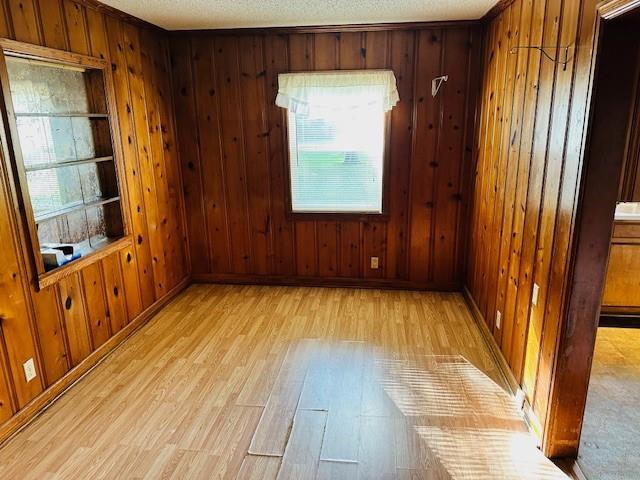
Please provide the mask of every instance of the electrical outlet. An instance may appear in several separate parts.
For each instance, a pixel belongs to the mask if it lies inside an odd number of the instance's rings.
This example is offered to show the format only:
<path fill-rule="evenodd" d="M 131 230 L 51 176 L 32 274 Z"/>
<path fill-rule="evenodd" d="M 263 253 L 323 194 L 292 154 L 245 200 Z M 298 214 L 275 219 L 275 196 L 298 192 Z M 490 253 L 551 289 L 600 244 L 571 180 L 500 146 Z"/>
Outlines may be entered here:
<path fill-rule="evenodd" d="M 496 316 L 496 328 L 499 329 L 501 328 L 501 312 L 499 311 L 497 311 Z"/>
<path fill-rule="evenodd" d="M 532 304 L 533 306 L 537 306 L 539 293 L 539 285 L 536 283 L 534 283 L 532 294 Z"/>
<path fill-rule="evenodd" d="M 515 397 L 515 401 L 517 406 L 520 411 L 524 408 L 525 400 L 526 399 L 525 394 L 523 390 L 519 388 L 516 393 Z"/>
<path fill-rule="evenodd" d="M 35 378 L 37 377 L 34 361 L 31 357 L 28 361 L 23 364 L 23 367 L 26 381 L 29 382 Z"/>
<path fill-rule="evenodd" d="M 379 267 L 379 258 L 377 257 L 371 257 L 371 269 L 378 269 Z"/>

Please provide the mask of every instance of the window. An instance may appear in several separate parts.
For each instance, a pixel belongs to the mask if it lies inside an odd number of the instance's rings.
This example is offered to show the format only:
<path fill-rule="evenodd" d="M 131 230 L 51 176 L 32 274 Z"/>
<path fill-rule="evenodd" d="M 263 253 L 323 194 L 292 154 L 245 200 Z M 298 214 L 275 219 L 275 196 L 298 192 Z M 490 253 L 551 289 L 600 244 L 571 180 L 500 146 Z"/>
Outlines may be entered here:
<path fill-rule="evenodd" d="M 287 74 L 279 75 L 279 89 L 277 105 L 287 108 L 288 125 L 291 208 L 294 213 L 348 213 L 379 214 L 383 212 L 383 189 L 385 114 L 398 100 L 394 74 L 389 71 L 342 71 Z"/>
<path fill-rule="evenodd" d="M 92 66 L 70 64 L 55 58 L 35 58 L 21 53 L 4 51 L 7 83 L 2 86 L 9 94 L 11 105 L 7 105 L 17 176 L 38 273 L 43 274 L 98 250 L 125 235 L 111 133 L 102 63 Z"/>

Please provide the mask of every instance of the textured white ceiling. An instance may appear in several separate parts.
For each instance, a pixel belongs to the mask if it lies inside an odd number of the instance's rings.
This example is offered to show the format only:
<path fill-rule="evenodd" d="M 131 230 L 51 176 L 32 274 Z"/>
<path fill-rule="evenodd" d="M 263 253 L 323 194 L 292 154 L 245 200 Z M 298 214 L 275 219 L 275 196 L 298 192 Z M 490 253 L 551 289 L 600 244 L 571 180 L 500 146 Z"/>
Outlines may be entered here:
<path fill-rule="evenodd" d="M 498 1 L 496 0 L 297 0 L 100 0 L 106 4 L 169 30 L 289 26 L 332 25 L 373 23 L 411 22 L 479 19 Z"/>

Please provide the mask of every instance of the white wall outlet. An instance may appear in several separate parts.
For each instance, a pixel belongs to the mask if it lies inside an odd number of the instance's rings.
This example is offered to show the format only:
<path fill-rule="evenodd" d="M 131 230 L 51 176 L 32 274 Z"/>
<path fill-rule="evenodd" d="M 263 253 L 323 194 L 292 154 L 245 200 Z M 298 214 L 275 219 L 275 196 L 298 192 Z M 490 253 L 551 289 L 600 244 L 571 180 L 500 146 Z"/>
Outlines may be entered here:
<path fill-rule="evenodd" d="M 517 406 L 519 410 L 523 410 L 525 402 L 526 397 L 524 392 L 523 390 L 519 388 L 516 393 L 515 397 L 515 401 Z"/>
<path fill-rule="evenodd" d="M 378 269 L 379 267 L 379 257 L 371 257 L 371 269 Z"/>
<path fill-rule="evenodd" d="M 23 365 L 23 367 L 26 381 L 29 382 L 35 378 L 36 378 L 37 374 L 36 375 L 36 370 L 33 358 L 28 359 Z"/>
<path fill-rule="evenodd" d="M 539 293 L 539 285 L 536 283 L 534 283 L 532 294 L 532 304 L 533 306 L 537 306 Z"/>
<path fill-rule="evenodd" d="M 499 311 L 497 311 L 496 316 L 496 328 L 499 329 L 501 328 L 501 312 Z"/>

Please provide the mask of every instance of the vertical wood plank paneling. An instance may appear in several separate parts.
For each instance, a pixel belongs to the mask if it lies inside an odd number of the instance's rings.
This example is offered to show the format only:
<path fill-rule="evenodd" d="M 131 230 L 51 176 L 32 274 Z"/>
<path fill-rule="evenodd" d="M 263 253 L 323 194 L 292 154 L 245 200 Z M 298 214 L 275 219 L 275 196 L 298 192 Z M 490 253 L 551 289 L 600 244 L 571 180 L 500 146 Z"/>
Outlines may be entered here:
<path fill-rule="evenodd" d="M 240 94 L 242 99 L 243 133 L 247 191 L 250 228 L 250 238 L 253 255 L 253 274 L 267 274 L 272 272 L 272 259 L 269 254 L 271 250 L 272 234 L 270 214 L 270 191 L 269 176 L 271 168 L 268 152 L 267 134 L 268 130 L 265 108 L 265 93 L 263 77 L 265 72 L 262 36 L 244 36 L 239 38 L 239 53 L 240 83 Z"/>
<path fill-rule="evenodd" d="M 437 98 L 431 95 L 431 80 L 441 75 L 443 70 L 442 60 L 443 56 L 443 31 L 420 31 L 417 36 L 415 95 L 416 99 L 414 115 L 416 124 L 413 130 L 410 183 L 410 214 L 409 247 L 410 256 L 409 269 L 409 278 L 414 281 L 431 277 L 433 216 L 435 201 L 434 195 L 435 179 L 434 172 L 440 165 L 436 157 L 443 113 L 443 95 L 448 86 L 444 86 Z"/>
<path fill-rule="evenodd" d="M 68 46 L 65 34 L 65 27 L 62 12 L 62 5 L 60 0 L 38 0 L 38 8 L 41 13 L 41 19 L 43 38 L 43 45 L 51 48 L 64 49 Z"/>
<path fill-rule="evenodd" d="M 498 137 L 499 156 L 497 178 L 497 207 L 494 213 L 494 227 L 498 234 L 499 241 L 492 245 L 492 260 L 491 264 L 496 274 L 490 276 L 490 290 L 489 312 L 500 312 L 503 321 L 499 329 L 497 325 L 494 334 L 499 344 L 502 344 L 504 332 L 510 340 L 512 322 L 503 316 L 504 310 L 505 293 L 508 268 L 501 263 L 510 246 L 511 234 L 510 236 L 512 218 L 509 206 L 513 193 L 514 184 L 516 180 L 517 166 L 514 168 L 510 161 L 511 157 L 510 145 L 513 140 L 511 131 L 512 117 L 514 113 L 514 92 L 517 74 L 516 69 L 518 56 L 511 52 L 512 46 L 520 44 L 520 22 L 522 14 L 522 2 L 518 2 L 513 5 L 509 24 L 506 30 L 505 46 L 506 64 L 503 105 L 501 110 Z"/>
<path fill-rule="evenodd" d="M 431 79 L 441 73 L 445 57 L 441 42 L 443 31 L 436 29 L 299 34 L 266 32 L 259 37 L 216 34 L 177 36 L 171 39 L 176 98 L 193 101 L 178 102 L 179 138 L 192 161 L 184 178 L 185 200 L 196 205 L 192 192 L 201 194 L 200 201 L 188 216 L 201 218 L 189 222 L 192 258 L 207 245 L 211 264 L 200 263 L 194 273 L 203 278 L 243 278 L 267 275 L 357 279 L 363 278 L 450 289 L 460 285 L 465 231 L 462 187 L 467 173 L 463 143 L 473 136 L 474 105 L 466 91 L 476 86 L 469 81 L 471 59 L 479 50 L 479 44 L 470 42 L 474 28 L 464 26 L 453 34 L 446 65 L 452 72 L 451 90 L 446 105 L 444 93 L 434 100 L 430 95 Z M 289 214 L 288 152 L 285 111 L 274 105 L 278 72 L 362 68 L 394 68 L 402 100 L 388 116 L 385 204 L 387 210 L 385 219 L 317 219 L 293 218 Z M 435 195 L 439 195 L 442 207 L 438 217 L 434 214 Z M 436 188 L 436 168 L 441 169 L 442 187 Z M 371 256 L 378 257 L 380 268 L 370 269 Z M 228 221 L 228 252 L 225 247 L 224 225 Z M 418 53 L 417 37 L 423 38 L 423 54 Z M 199 131 L 198 148 L 194 148 L 194 131 Z M 222 164 L 218 170 L 216 157 L 221 151 Z M 205 216 L 208 232 L 200 234 Z M 183 53 L 191 49 L 189 63 Z M 436 146 L 443 133 L 445 144 Z M 435 233 L 441 238 L 436 250 Z M 215 76 L 216 86 L 209 85 Z M 422 253 L 422 260 L 414 261 Z"/>
<path fill-rule="evenodd" d="M 140 71 L 142 75 L 143 91 L 143 98 L 146 111 L 146 129 L 148 133 L 149 156 L 147 157 L 148 165 L 143 169 L 153 181 L 154 190 L 153 194 L 154 200 L 156 229 L 150 233 L 156 236 L 158 270 L 163 271 L 162 287 L 157 294 L 160 298 L 174 283 L 174 264 L 171 260 L 172 253 L 171 232 L 169 222 L 172 210 L 169 202 L 160 114 L 160 103 L 156 86 L 153 43 L 158 41 L 139 31 L 138 43 L 140 54 Z"/>
<path fill-rule="evenodd" d="M 525 225 L 525 233 L 520 272 L 520 285 L 517 301 L 517 318 L 527 318 L 528 328 L 524 351 L 524 363 L 521 382 L 524 391 L 532 398 L 534 393 L 537 364 L 537 353 L 542 335 L 544 306 L 540 300 L 536 306 L 531 306 L 531 294 L 535 279 L 534 274 L 536 251 L 538 244 L 540 212 L 547 158 L 547 145 L 551 116 L 555 73 L 555 64 L 541 60 L 539 79 L 538 101 L 533 142 Z M 557 44 L 561 2 L 547 2 L 544 24 L 543 41 L 552 45 Z"/>
<path fill-rule="evenodd" d="M 15 40 L 35 44 L 40 44 L 39 23 L 36 8 L 34 4 L 34 0 L 8 0 L 9 16 L 12 23 Z"/>
<path fill-rule="evenodd" d="M 444 34 L 443 70 L 450 78 L 442 92 L 442 113 L 439 137 L 437 144 L 436 160 L 437 164 L 434 181 L 434 189 L 435 207 L 433 225 L 434 234 L 433 265 L 433 281 L 438 284 L 455 284 L 457 269 L 456 247 L 458 234 L 458 218 L 462 214 L 461 205 L 463 194 L 461 190 L 464 155 L 464 139 L 468 89 L 469 63 L 459 60 L 468 58 L 471 51 L 471 35 L 467 29 L 448 29 Z"/>
<path fill-rule="evenodd" d="M 296 250 L 296 266 L 298 275 L 307 277 L 318 275 L 318 264 L 319 250 L 317 245 L 316 222 L 312 221 L 295 221 L 295 228 Z"/>
<path fill-rule="evenodd" d="M 210 272 L 210 245 L 207 229 L 209 222 L 205 223 L 205 197 L 202 184 L 203 173 L 199 150 L 208 148 L 206 142 L 214 135 L 200 135 L 199 130 L 202 125 L 198 117 L 199 107 L 195 81 L 204 82 L 208 76 L 195 74 L 196 65 L 202 61 L 201 55 L 194 56 L 190 41 L 186 39 L 174 39 L 171 43 L 171 66 L 173 74 L 174 100 L 176 121 L 178 125 L 177 134 L 177 147 L 180 152 L 180 158 L 183 184 L 182 189 L 185 206 L 187 229 L 191 254 L 191 272 L 196 273 Z M 215 83 L 211 77 L 209 81 L 206 98 L 216 94 Z M 207 106 L 209 113 L 205 118 L 216 119 L 215 125 L 217 129 L 217 111 Z M 226 226 L 223 230 L 218 227 L 220 234 L 214 239 L 227 238 Z M 210 210 L 220 212 L 220 202 L 214 202 L 215 209 L 206 209 L 207 215 Z M 210 64 L 213 58 L 213 52 L 203 52 Z M 212 181 L 220 181 L 222 175 L 212 176 Z M 206 165 L 216 165 L 215 160 L 209 159 Z M 228 270 L 228 254 L 227 256 L 227 268 L 223 270 L 223 265 L 219 265 L 220 271 Z M 214 147 L 212 155 L 220 151 Z M 227 210 L 223 208 L 222 215 Z"/>
<path fill-rule="evenodd" d="M 157 71 L 157 58 L 162 60 L 163 56 L 158 49 L 159 45 L 157 38 L 147 31 L 139 31 L 139 39 L 141 66 L 144 84 L 144 97 L 147 114 L 147 129 L 149 133 L 150 157 L 150 164 L 149 173 L 152 177 L 155 188 L 155 203 L 157 211 L 156 215 L 158 242 L 161 246 L 159 267 L 164 273 L 164 289 L 160 296 L 177 284 L 181 275 L 178 271 L 183 249 L 175 247 L 174 236 L 176 205 L 180 203 L 174 199 L 173 205 L 169 196 L 167 160 L 171 160 L 170 156 L 164 157 L 167 152 L 165 147 L 164 138 L 161 105 L 165 103 L 162 98 Z"/>
<path fill-rule="evenodd" d="M 340 240 L 339 235 L 338 221 L 320 221 L 315 224 L 317 238 L 316 243 L 318 262 L 318 268 L 317 275 L 324 277 L 337 277 L 339 257 L 338 256 Z M 339 67 L 339 57 L 341 45 L 341 34 L 335 33 L 322 34 L 314 35 L 313 65 L 313 69 L 321 71 L 332 70 L 337 70 Z"/>
<path fill-rule="evenodd" d="M 68 42 L 69 50 L 76 53 L 85 54 L 89 54 L 89 46 L 86 21 L 85 18 L 85 7 L 72 0 L 63 0 L 63 8 L 66 20 Z"/>
<path fill-rule="evenodd" d="M 363 278 L 385 278 L 387 271 L 387 239 L 389 223 L 396 224 L 392 222 L 363 222 L 360 229 L 361 245 L 362 250 L 360 270 Z M 364 53 L 365 59 L 365 68 L 370 69 L 391 68 L 391 32 L 382 32 L 366 32 Z M 389 112 L 387 125 L 386 148 L 389 157 L 393 159 L 392 147 L 394 126 L 394 114 Z M 387 211 L 391 217 L 396 210 L 402 212 L 396 207 L 397 200 L 390 194 L 385 199 Z M 390 183 L 393 170 L 390 164 L 394 164 L 394 160 L 388 160 L 385 180 L 387 184 L 385 194 L 391 193 Z M 371 257 L 379 257 L 379 269 L 371 269 Z M 405 162 L 405 159 L 399 159 L 400 162 Z"/>
<path fill-rule="evenodd" d="M 489 136 L 488 128 L 492 114 L 492 104 L 495 98 L 493 91 L 493 79 L 496 74 L 495 38 L 497 30 L 497 21 L 493 21 L 486 29 L 484 36 L 483 80 L 479 101 L 482 107 L 478 108 L 480 116 L 478 120 L 476 138 L 477 136 L 472 186 L 473 192 L 470 219 L 470 238 L 469 243 L 471 251 L 468 256 L 468 270 L 466 284 L 476 300 L 477 306 L 481 309 L 483 299 L 480 293 L 480 284 L 482 272 L 482 262 L 485 232 L 485 198 L 487 161 L 485 151 Z M 485 321 L 489 324 L 491 320 L 485 317 Z"/>
<path fill-rule="evenodd" d="M 8 12 L 6 4 L 6 0 L 2 0 L 0 3 L 0 36 L 7 38 L 13 38 L 11 27 L 8 15 Z"/>
<path fill-rule="evenodd" d="M 225 120 L 221 124 L 221 138 L 223 165 L 225 176 L 226 198 L 232 212 L 228 217 L 230 237 L 234 241 L 230 242 L 231 261 L 234 271 L 246 274 L 253 271 L 253 263 L 247 200 L 245 155 L 243 141 L 244 136 L 242 116 L 239 115 L 241 102 L 238 41 L 237 37 L 229 36 L 216 38 L 214 42 L 214 58 L 217 90 L 225 93 L 219 96 L 220 118 Z"/>
<path fill-rule="evenodd" d="M 388 207 L 390 219 L 387 225 L 386 240 L 385 270 L 387 279 L 407 279 L 408 261 L 407 251 L 408 243 L 408 208 L 412 135 L 413 127 L 414 61 L 415 31 L 390 31 L 390 65 L 395 73 L 400 100 L 391 112 L 391 125 L 389 155 L 392 160 L 388 170 L 389 194 L 389 203 Z"/>
<path fill-rule="evenodd" d="M 79 275 L 75 274 L 63 279 L 58 283 L 59 297 L 63 314 L 65 330 L 67 336 L 69 348 L 70 363 L 72 367 L 77 365 L 91 353 L 92 348 L 82 293 Z"/>
<path fill-rule="evenodd" d="M 12 221 L 12 210 L 10 193 L 5 183 L 9 172 L 5 165 L 4 153 L 0 157 L 0 236 L 6 248 L 0 249 L 0 299 L 0 353 L 7 380 L 7 385 L 11 390 L 12 408 L 21 408 L 42 392 L 44 386 L 41 372 L 37 371 L 37 378 L 27 382 L 24 375 L 23 364 L 33 358 L 37 370 L 39 370 L 39 359 L 32 330 L 27 294 L 25 288 L 23 264 L 18 256 L 22 248 L 17 244 L 18 236 Z"/>
<path fill-rule="evenodd" d="M 103 279 L 102 274 L 101 263 L 97 262 L 88 266 L 81 271 L 80 275 L 82 282 L 82 292 L 85 299 L 86 318 L 89 325 L 89 330 L 92 341 L 92 350 L 99 347 L 105 343 L 111 335 L 109 321 L 107 317 L 107 311 Z"/>
<path fill-rule="evenodd" d="M 362 227 L 363 233 L 363 244 L 363 277 L 366 279 L 379 279 L 384 278 L 388 275 L 387 270 L 389 264 L 388 260 L 387 237 L 387 233 L 384 224 L 379 222 L 364 222 Z M 378 269 L 371 268 L 371 257 L 377 257 L 379 266 Z"/>
<path fill-rule="evenodd" d="M 158 193 L 163 188 L 157 185 L 154 164 L 154 154 L 151 144 L 151 132 L 149 128 L 149 114 L 147 110 L 145 78 L 143 73 L 138 29 L 129 24 L 124 24 L 123 27 L 126 62 L 129 82 L 129 91 L 135 131 L 135 143 L 137 151 L 139 175 L 142 185 L 142 191 L 147 224 L 155 291 L 155 298 L 161 298 L 167 291 L 167 275 L 161 216 Z"/>
<path fill-rule="evenodd" d="M 518 154 L 519 169 L 514 211 L 513 237 L 509 265 L 509 274 L 505 310 L 505 316 L 513 321 L 513 330 L 511 342 L 511 352 L 506 354 L 516 376 L 520 377 L 522 369 L 525 334 L 528 317 L 528 308 L 523 312 L 518 312 L 518 299 L 530 285 L 530 275 L 523 271 L 524 246 L 528 240 L 526 233 L 527 215 L 527 203 L 529 179 L 532 175 L 532 146 L 535 120 L 535 116 L 527 114 L 534 111 L 538 100 L 538 85 L 540 70 L 540 55 L 533 55 L 529 52 L 525 69 L 525 89 L 520 121 L 522 126 L 518 131 L 520 142 Z M 544 19 L 544 15 L 546 8 L 545 2 L 527 2 L 526 8 L 530 17 L 528 41 L 537 44 L 542 42 Z"/>
<path fill-rule="evenodd" d="M 339 223 L 334 221 L 320 221 L 316 223 L 317 227 L 318 268 L 318 275 L 331 278 L 337 276 L 338 268 Z"/>
<path fill-rule="evenodd" d="M 319 256 L 318 252 L 316 230 L 316 221 L 299 221 L 294 222 L 294 227 L 296 271 L 297 275 L 304 276 L 316 276 L 318 273 L 318 260 Z M 315 40 L 314 35 L 306 34 L 293 34 L 289 36 L 289 67 L 290 71 L 309 71 L 314 69 Z M 325 41 L 334 42 L 335 36 L 324 36 Z M 335 45 L 331 44 L 330 48 L 335 48 Z M 288 153 L 284 158 L 288 160 Z"/>
<path fill-rule="evenodd" d="M 119 253 L 115 252 L 102 260 L 102 268 L 107 309 L 107 314 L 110 324 L 110 330 L 112 335 L 118 332 L 128 323 L 127 314 L 126 292 L 121 270 Z M 134 295 L 135 291 L 128 293 Z"/>
<path fill-rule="evenodd" d="M 545 286 L 542 290 L 546 292 L 547 299 L 546 312 L 562 312 L 561 298 L 567 265 L 566 264 L 569 248 L 569 231 L 571 227 L 571 219 L 564 219 L 565 223 L 563 232 L 563 217 L 568 213 L 560 207 L 559 201 L 564 188 L 576 188 L 563 178 L 566 169 L 565 156 L 569 118 L 571 107 L 571 93 L 574 87 L 575 56 L 566 68 L 558 68 L 556 76 L 556 89 L 552 125 L 548 147 L 549 156 L 543 203 L 541 225 L 541 238 L 545 245 L 550 245 L 550 249 L 541 251 L 538 247 L 538 255 L 546 255 L 549 261 L 535 262 L 543 268 L 534 274 L 536 281 L 546 277 Z M 534 407 L 539 413 L 539 421 L 545 422 L 552 379 L 560 321 L 550 322 L 548 314 L 540 356 L 535 390 Z M 577 43 L 577 36 L 581 10 L 581 2 L 565 2 L 560 29 L 559 45 L 573 45 Z M 569 196 L 573 199 L 574 192 Z M 549 225 L 553 220 L 554 226 Z"/>
<path fill-rule="evenodd" d="M 269 35 L 264 37 L 265 74 L 266 94 L 265 98 L 268 117 L 269 128 L 268 132 L 271 196 L 271 226 L 273 234 L 272 251 L 273 274 L 282 275 L 293 275 L 295 271 L 294 240 L 294 228 L 292 224 L 287 218 L 287 196 L 288 180 L 286 166 L 288 160 L 287 147 L 284 141 L 285 135 L 285 119 L 282 109 L 275 105 L 278 88 L 277 75 L 289 70 L 288 46 L 287 37 L 278 35 Z"/>
<path fill-rule="evenodd" d="M 188 267 L 190 259 L 187 236 L 185 230 L 185 208 L 182 195 L 182 174 L 179 163 L 179 152 L 177 147 L 175 117 L 172 105 L 173 101 L 168 39 L 162 38 L 156 33 L 149 30 L 142 30 L 142 37 L 149 48 L 153 60 L 154 74 L 154 86 L 157 96 L 164 165 L 164 174 L 168 211 L 164 213 L 167 220 L 166 234 L 169 246 L 167 262 L 174 280 L 168 285 L 173 288 L 188 275 Z"/>
<path fill-rule="evenodd" d="M 128 67 L 125 55 L 125 44 L 121 22 L 115 18 L 106 17 L 106 29 L 108 34 L 109 50 L 111 60 L 120 130 L 121 134 L 127 186 L 132 218 L 132 227 L 136 249 L 136 262 L 138 266 L 141 297 L 143 307 L 146 308 L 152 304 L 155 299 L 154 276 L 148 234 L 148 229 L 142 187 L 142 182 L 138 162 L 138 153 L 136 147 L 136 136 L 132 110 L 133 106 L 129 94 Z"/>
<path fill-rule="evenodd" d="M 46 378 L 46 385 L 50 385 L 59 379 L 68 371 L 70 367 L 67 354 L 60 307 L 60 303 L 55 286 L 51 286 L 38 292 L 32 292 L 32 299 L 37 320 L 36 324 L 42 357 Z"/>
<path fill-rule="evenodd" d="M 196 235 L 204 239 L 209 239 L 208 252 L 211 264 L 209 268 L 222 272 L 230 272 L 230 251 L 225 192 L 224 172 L 221 160 L 221 149 L 218 141 L 220 126 L 218 99 L 214 65 L 213 46 L 209 39 L 195 39 L 191 42 L 193 77 L 193 89 L 196 101 L 197 124 L 200 152 L 202 175 L 210 181 L 204 182 L 197 178 L 198 186 L 187 185 L 188 189 L 198 191 L 201 182 L 205 207 L 206 223 L 194 226 Z M 199 250 L 199 240 L 195 240 Z M 208 231 L 201 231 L 206 227 Z"/>
<path fill-rule="evenodd" d="M 493 328 L 494 337 L 499 341 L 501 332 L 495 319 L 496 315 L 495 305 L 496 301 L 495 292 L 497 280 L 497 267 L 499 251 L 499 239 L 504 201 L 504 158 L 502 154 L 503 140 L 503 127 L 506 116 L 507 122 L 510 114 L 506 105 L 510 104 L 511 98 L 507 93 L 510 77 L 513 73 L 509 69 L 513 56 L 509 54 L 510 43 L 509 39 L 512 27 L 511 23 L 519 3 L 514 3 L 506 11 L 504 21 L 500 24 L 498 50 L 498 72 L 495 85 L 495 94 L 497 98 L 496 107 L 493 118 L 491 140 L 489 146 L 490 157 L 492 161 L 489 167 L 489 188 L 487 194 L 488 212 L 487 227 L 491 239 L 487 246 L 484 263 L 487 269 L 483 277 L 482 287 L 487 298 L 484 307 L 485 317 L 494 319 Z"/>
<path fill-rule="evenodd" d="M 360 248 L 361 222 L 351 221 L 340 221 L 337 226 L 338 230 L 337 234 L 338 248 L 337 256 L 339 264 L 337 274 L 342 277 L 357 278 L 361 277 L 361 253 Z M 344 70 L 356 70 L 365 68 L 366 57 L 365 40 L 366 34 L 358 32 L 345 32 L 340 35 L 339 41 L 338 60 L 338 68 Z"/>
<path fill-rule="evenodd" d="M 37 364 L 35 346 L 32 339 L 32 334 L 26 302 L 21 282 L 19 266 L 12 251 L 11 257 L 2 259 L 3 270 L 0 276 L 0 296 L 3 300 L 0 313 L 2 317 L 1 324 L 2 334 L 8 360 L 8 364 L 13 380 L 13 385 L 18 403 L 18 407 L 22 407 L 38 395 L 42 391 L 41 376 L 38 372 L 38 377 L 30 382 L 26 381 L 22 365 L 32 357 Z M 5 210 L 0 216 L 6 215 L 1 222 L 8 223 L 8 216 Z M 8 232 L 0 224 L 0 235 Z"/>
<path fill-rule="evenodd" d="M 89 51 L 92 56 L 104 59 L 109 59 L 109 49 L 105 27 L 104 16 L 99 12 L 88 7 L 85 11 L 86 12 L 87 26 L 89 34 Z"/>
<path fill-rule="evenodd" d="M 338 255 L 340 260 L 338 275 L 342 277 L 353 278 L 360 278 L 362 269 L 361 264 L 361 249 L 360 245 L 361 233 L 361 222 L 340 222 L 338 226 L 339 230 L 340 250 Z"/>
<path fill-rule="evenodd" d="M 503 75 L 502 63 L 503 53 L 502 41 L 503 25 L 508 21 L 509 9 L 492 25 L 492 39 L 490 59 L 492 65 L 487 83 L 487 88 L 485 93 L 488 97 L 488 103 L 484 108 L 486 112 L 486 130 L 483 130 L 480 156 L 481 174 L 482 178 L 479 223 L 478 267 L 476 273 L 475 283 L 478 287 L 478 305 L 492 331 L 495 324 L 495 316 L 487 314 L 488 294 L 487 296 L 488 267 L 489 253 L 491 249 L 491 224 L 493 213 L 491 203 L 494 180 L 493 174 L 494 170 L 492 152 L 495 134 L 495 121 L 496 113 L 500 107 L 502 97 L 498 82 Z"/>
<path fill-rule="evenodd" d="M 0 358 L 0 422 L 4 422 L 8 420 L 13 416 L 14 412 L 12 405 L 11 389 L 8 370 L 5 364 L 4 358 Z M 0 348 L 0 356 L 4 357 L 3 352 L 3 348 Z M 3 340 L 0 336 L 0 342 Z"/>
<path fill-rule="evenodd" d="M 120 264 L 122 272 L 123 282 L 126 297 L 126 301 L 128 321 L 137 317 L 144 309 L 141 293 L 139 278 L 139 271 L 134 248 L 128 248 L 120 251 Z"/>

